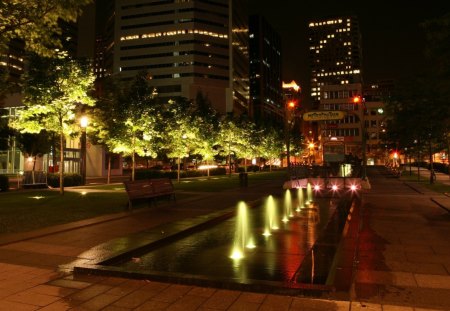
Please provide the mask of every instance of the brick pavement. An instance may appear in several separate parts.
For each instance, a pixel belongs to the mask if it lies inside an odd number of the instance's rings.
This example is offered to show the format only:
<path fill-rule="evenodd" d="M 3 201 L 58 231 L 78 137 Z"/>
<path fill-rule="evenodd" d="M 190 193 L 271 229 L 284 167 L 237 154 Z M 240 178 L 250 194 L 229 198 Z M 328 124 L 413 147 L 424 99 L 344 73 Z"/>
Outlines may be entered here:
<path fill-rule="evenodd" d="M 37 238 L 18 236 L 16 243 L 10 236 L 7 242 L 0 237 L 0 310 L 225 310 L 429 310 L 450 310 L 450 215 L 431 198 L 445 206 L 450 207 L 449 197 L 428 192 L 414 184 L 408 185 L 397 179 L 382 175 L 378 170 L 370 168 L 369 173 L 372 189 L 363 195 L 361 207 L 354 215 L 350 232 L 344 242 L 358 244 L 354 267 L 354 275 L 349 299 L 341 300 L 337 297 L 325 299 L 255 293 L 149 281 L 95 276 L 73 276 L 69 270 L 59 268 L 70 262 L 87 260 L 78 256 L 95 251 L 95 246 L 111 239 L 164 223 L 210 212 L 212 201 L 230 205 L 238 197 L 248 200 L 256 198 L 266 191 L 277 191 L 278 184 L 259 189 L 249 188 L 219 195 L 209 195 L 177 207 L 162 207 L 133 213 L 114 220 L 103 219 L 97 224 L 84 226 L 80 222 L 78 229 L 53 232 L 47 228 L 45 235 L 35 232 Z"/>

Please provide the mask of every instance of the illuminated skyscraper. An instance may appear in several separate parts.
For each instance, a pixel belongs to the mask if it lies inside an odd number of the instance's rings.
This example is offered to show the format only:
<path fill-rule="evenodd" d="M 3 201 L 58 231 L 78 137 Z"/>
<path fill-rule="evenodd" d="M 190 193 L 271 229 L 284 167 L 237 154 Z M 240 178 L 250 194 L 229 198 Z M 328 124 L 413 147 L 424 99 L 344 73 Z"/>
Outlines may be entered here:
<path fill-rule="evenodd" d="M 309 23 L 309 43 L 311 74 L 311 94 L 314 109 L 319 107 L 321 88 L 325 85 L 341 85 L 358 83 L 362 83 L 362 57 L 361 38 L 358 20 L 353 16 L 340 16 L 342 17 L 317 19 Z"/>
<path fill-rule="evenodd" d="M 155 87 L 160 97 L 167 98 L 178 96 L 194 99 L 199 90 L 208 97 L 219 112 L 247 113 L 249 109 L 248 52 L 248 23 L 243 1 L 231 0 L 210 0 L 188 1 L 166 0 L 161 1 L 141 0 L 116 0 L 106 21 L 102 40 L 105 51 L 96 53 L 102 56 L 106 69 L 99 72 L 110 74 L 120 74 L 123 79 L 130 79 L 142 70 L 148 70 L 150 83 Z"/>

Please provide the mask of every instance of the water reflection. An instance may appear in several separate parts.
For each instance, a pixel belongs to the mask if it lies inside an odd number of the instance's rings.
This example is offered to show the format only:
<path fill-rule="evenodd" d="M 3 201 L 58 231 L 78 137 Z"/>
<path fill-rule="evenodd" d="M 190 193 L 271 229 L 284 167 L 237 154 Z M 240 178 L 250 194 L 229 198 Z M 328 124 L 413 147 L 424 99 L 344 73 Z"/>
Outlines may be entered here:
<path fill-rule="evenodd" d="M 195 233 L 150 252 L 140 257 L 140 261 L 133 261 L 125 262 L 122 266 L 130 270 L 151 271 L 151 270 L 180 273 L 233 280 L 244 283 L 250 280 L 262 280 L 288 282 L 292 279 L 303 260 L 317 239 L 320 232 L 328 221 L 334 210 L 328 199 L 317 199 L 311 204 L 297 212 L 293 211 L 292 206 L 303 206 L 303 193 L 293 198 L 290 192 L 285 194 L 282 200 L 278 200 L 271 196 L 267 197 L 261 207 L 249 208 L 244 202 L 240 202 L 237 207 L 237 216 L 222 222 L 212 227 Z M 288 215 L 292 215 L 282 228 L 278 229 L 280 218 Z M 230 257 L 230 248 L 234 249 Z"/>

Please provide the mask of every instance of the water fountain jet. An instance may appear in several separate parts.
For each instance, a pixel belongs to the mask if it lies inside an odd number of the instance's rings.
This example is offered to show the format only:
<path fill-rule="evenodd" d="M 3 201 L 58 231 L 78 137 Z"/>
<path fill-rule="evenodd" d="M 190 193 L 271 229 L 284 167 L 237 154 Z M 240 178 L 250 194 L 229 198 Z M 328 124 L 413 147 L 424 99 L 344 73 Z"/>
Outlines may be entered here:
<path fill-rule="evenodd" d="M 271 231 L 279 229 L 277 218 L 278 216 L 276 203 L 272 195 L 270 195 L 267 199 L 265 203 L 265 226 L 263 235 L 267 237 L 271 235 Z"/>
<path fill-rule="evenodd" d="M 249 225 L 248 208 L 245 202 L 240 202 L 238 203 L 235 234 L 232 252 L 229 258 L 236 259 L 240 259 L 245 257 L 245 248 L 255 248 L 256 246 L 250 234 Z"/>

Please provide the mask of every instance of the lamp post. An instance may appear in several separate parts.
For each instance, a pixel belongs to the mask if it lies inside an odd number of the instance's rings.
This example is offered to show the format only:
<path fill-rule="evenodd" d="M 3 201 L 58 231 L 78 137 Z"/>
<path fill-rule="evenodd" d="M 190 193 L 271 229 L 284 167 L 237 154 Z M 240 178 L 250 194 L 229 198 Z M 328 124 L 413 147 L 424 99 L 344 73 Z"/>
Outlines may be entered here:
<path fill-rule="evenodd" d="M 82 130 L 81 137 L 81 150 L 80 157 L 81 155 L 80 168 L 82 180 L 82 184 L 85 185 L 86 183 L 86 142 L 87 144 L 86 130 L 88 123 L 88 119 L 86 116 L 82 116 L 80 120 L 80 125 Z"/>
<path fill-rule="evenodd" d="M 290 138 L 291 124 L 290 124 L 293 120 L 292 116 L 293 116 L 295 108 L 296 108 L 296 102 L 293 100 L 288 100 L 287 102 L 286 100 L 285 115 L 285 127 L 286 149 L 287 163 L 288 173 L 290 177 L 291 168 L 290 157 Z"/>
<path fill-rule="evenodd" d="M 287 163 L 287 170 L 288 178 L 291 178 L 290 147 L 290 140 L 291 120 L 295 113 L 299 98 L 298 95 L 300 94 L 301 88 L 294 80 L 289 83 L 282 82 L 282 86 L 284 94 L 283 98 L 284 100 L 284 125 L 286 149 Z"/>
<path fill-rule="evenodd" d="M 367 134 L 365 122 L 365 118 L 366 108 L 364 98 L 361 98 L 361 96 L 354 96 L 353 99 L 353 103 L 356 104 L 361 104 L 362 110 L 361 120 L 362 142 L 362 167 L 361 178 L 362 180 L 366 180 L 367 175 L 366 174 L 366 167 L 367 163 L 366 154 L 366 143 L 367 145 L 366 138 Z"/>

